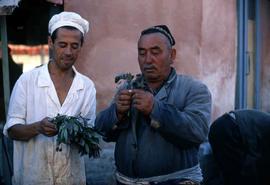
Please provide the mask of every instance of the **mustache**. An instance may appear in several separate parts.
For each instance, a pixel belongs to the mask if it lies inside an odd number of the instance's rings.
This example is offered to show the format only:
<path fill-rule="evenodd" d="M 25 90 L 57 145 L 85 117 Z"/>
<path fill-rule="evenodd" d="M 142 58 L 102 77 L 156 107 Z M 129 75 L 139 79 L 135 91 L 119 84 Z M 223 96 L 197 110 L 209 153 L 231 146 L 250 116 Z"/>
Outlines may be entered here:
<path fill-rule="evenodd" d="M 144 65 L 143 68 L 144 70 L 155 69 L 157 68 L 152 64 L 147 64 L 149 65 Z"/>
<path fill-rule="evenodd" d="M 73 60 L 73 57 L 71 56 L 64 56 L 60 59 L 65 60 Z"/>

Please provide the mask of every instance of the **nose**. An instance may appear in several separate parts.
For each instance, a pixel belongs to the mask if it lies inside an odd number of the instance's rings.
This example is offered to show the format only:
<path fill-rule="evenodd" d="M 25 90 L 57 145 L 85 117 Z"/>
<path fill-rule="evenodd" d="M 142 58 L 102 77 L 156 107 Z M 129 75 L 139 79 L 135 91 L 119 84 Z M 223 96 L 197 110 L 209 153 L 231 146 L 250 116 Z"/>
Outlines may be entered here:
<path fill-rule="evenodd" d="M 146 54 L 145 62 L 147 63 L 151 63 L 152 61 L 152 55 L 149 53 Z"/>
<path fill-rule="evenodd" d="M 64 51 L 66 55 L 71 55 L 72 53 L 72 48 L 69 46 L 68 45 L 65 49 L 65 51 Z"/>

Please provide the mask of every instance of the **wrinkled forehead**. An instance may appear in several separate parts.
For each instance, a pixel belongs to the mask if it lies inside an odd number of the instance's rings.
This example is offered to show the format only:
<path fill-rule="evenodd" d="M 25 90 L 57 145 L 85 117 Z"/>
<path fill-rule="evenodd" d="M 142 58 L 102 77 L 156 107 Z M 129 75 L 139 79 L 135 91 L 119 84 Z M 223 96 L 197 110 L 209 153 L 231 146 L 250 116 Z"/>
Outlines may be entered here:
<path fill-rule="evenodd" d="M 156 32 L 158 33 L 152 33 L 141 35 L 138 41 L 138 47 L 145 47 L 162 46 L 170 46 L 170 43 L 168 39 L 163 34 Z"/>

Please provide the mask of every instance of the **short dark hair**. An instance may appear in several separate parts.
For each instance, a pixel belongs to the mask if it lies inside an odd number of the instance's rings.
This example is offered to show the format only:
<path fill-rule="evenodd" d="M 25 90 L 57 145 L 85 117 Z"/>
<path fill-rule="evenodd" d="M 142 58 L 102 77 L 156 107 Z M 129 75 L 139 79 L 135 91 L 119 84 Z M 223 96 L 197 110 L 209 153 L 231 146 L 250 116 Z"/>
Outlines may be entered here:
<path fill-rule="evenodd" d="M 78 30 L 78 29 L 71 26 L 65 26 L 57 28 L 52 34 L 51 37 L 53 44 L 56 38 L 57 33 L 59 29 L 60 28 L 64 28 L 70 30 Z M 81 46 L 82 46 L 84 42 L 84 38 L 83 33 L 82 34 L 80 30 L 81 36 Z"/>

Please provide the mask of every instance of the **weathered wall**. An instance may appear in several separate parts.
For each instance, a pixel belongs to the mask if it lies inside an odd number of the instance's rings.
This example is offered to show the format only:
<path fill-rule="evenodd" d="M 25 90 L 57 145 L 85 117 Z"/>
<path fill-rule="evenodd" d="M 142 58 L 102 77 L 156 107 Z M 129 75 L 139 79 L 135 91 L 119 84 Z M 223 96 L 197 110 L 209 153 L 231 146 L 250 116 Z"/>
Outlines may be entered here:
<path fill-rule="evenodd" d="M 98 110 L 102 109 L 109 103 L 114 91 L 114 76 L 122 72 L 130 72 L 135 73 L 139 71 L 137 60 L 137 41 L 140 31 L 147 27 L 158 24 L 167 24 L 170 28 L 176 39 L 177 58 L 175 62 L 175 66 L 178 72 L 192 75 L 200 79 L 208 85 L 213 97 L 213 119 L 234 107 L 236 52 L 236 0 L 219 1 L 215 0 L 140 0 L 119 0 L 115 1 L 107 0 L 83 0 L 79 1 L 75 0 L 70 0 L 65 2 L 65 10 L 70 11 L 76 11 L 91 22 L 91 32 L 87 36 L 85 44 L 79 61 L 77 65 L 79 70 L 94 80 L 97 90 L 98 106 Z"/>
<path fill-rule="evenodd" d="M 137 62 L 137 42 L 140 32 L 145 28 L 159 24 L 167 24 L 170 28 L 176 40 L 177 57 L 174 65 L 178 72 L 195 76 L 207 84 L 213 96 L 213 120 L 225 112 L 234 108 L 235 81 L 236 53 L 236 0 L 165 0 L 119 0 L 115 1 L 107 0 L 69 0 L 65 2 L 65 10 L 70 11 L 76 11 L 91 22 L 91 31 L 87 36 L 83 50 L 77 65 L 79 71 L 87 75 L 94 80 L 97 89 L 98 107 L 98 111 L 106 107 L 114 93 L 114 76 L 122 72 L 126 72 L 139 73 L 139 68 Z M 97 185 L 113 183 L 112 176 L 114 168 L 113 151 L 113 145 L 104 145 L 100 159 L 86 160 L 87 178 L 88 183 Z"/>
<path fill-rule="evenodd" d="M 261 79 L 261 83 L 262 81 L 261 88 L 261 99 L 262 109 L 265 111 L 270 112 L 270 104 L 269 99 L 270 101 L 270 95 L 269 91 L 270 87 L 270 38 L 270 21 L 269 23 L 270 17 L 270 2 L 267 0 L 262 0 L 261 11 L 261 24 L 262 42 L 262 46 L 261 51 L 262 57 L 261 70 L 262 68 Z"/>
<path fill-rule="evenodd" d="M 213 120 L 225 112 L 234 109 L 235 88 L 236 74 L 236 59 L 237 27 L 236 1 L 234 0 L 219 1 L 215 0 L 203 0 L 203 8 L 201 39 L 200 71 L 201 79 L 207 83 L 213 95 Z"/>

